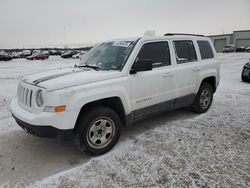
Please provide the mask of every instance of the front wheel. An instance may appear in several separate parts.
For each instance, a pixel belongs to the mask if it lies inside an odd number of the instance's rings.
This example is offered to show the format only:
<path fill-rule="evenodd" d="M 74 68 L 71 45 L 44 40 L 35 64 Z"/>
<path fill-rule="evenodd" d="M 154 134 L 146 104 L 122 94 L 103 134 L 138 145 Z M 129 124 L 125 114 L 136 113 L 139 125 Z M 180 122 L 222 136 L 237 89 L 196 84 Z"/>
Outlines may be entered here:
<path fill-rule="evenodd" d="M 198 92 L 192 105 L 192 107 L 193 111 L 200 114 L 206 112 L 210 107 L 212 103 L 213 99 L 213 89 L 211 85 L 207 83 L 203 83 L 200 87 L 200 88 Z"/>
<path fill-rule="evenodd" d="M 81 117 L 79 118 L 78 125 L 77 138 L 79 143 L 79 147 L 81 151 L 85 150 L 91 154 L 92 155 L 100 155 L 105 153 L 111 150 L 119 139 L 121 127 L 121 122 L 119 117 L 116 112 L 109 108 L 103 107 L 96 107 L 91 110 Z"/>

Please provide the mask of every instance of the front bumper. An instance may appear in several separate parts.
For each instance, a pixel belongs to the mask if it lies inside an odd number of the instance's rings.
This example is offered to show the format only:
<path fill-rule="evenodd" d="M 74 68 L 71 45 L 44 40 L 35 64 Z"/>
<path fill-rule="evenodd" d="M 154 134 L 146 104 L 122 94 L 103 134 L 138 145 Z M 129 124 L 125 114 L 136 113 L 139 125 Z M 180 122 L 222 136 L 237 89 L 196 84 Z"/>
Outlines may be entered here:
<path fill-rule="evenodd" d="M 19 126 L 24 129 L 24 131 L 31 134 L 39 137 L 54 138 L 63 138 L 65 137 L 73 134 L 73 130 L 60 130 L 51 126 L 42 126 L 32 125 L 25 122 L 19 119 L 12 114 L 16 121 Z"/>
<path fill-rule="evenodd" d="M 16 120 L 19 125 L 28 132 L 34 135 L 42 137 L 57 137 L 58 134 L 62 132 L 72 132 L 75 126 L 76 121 L 78 116 L 78 112 L 76 111 L 68 111 L 56 113 L 50 112 L 41 112 L 37 114 L 28 111 L 19 106 L 17 99 L 13 99 L 11 103 L 11 112 L 13 116 Z"/>

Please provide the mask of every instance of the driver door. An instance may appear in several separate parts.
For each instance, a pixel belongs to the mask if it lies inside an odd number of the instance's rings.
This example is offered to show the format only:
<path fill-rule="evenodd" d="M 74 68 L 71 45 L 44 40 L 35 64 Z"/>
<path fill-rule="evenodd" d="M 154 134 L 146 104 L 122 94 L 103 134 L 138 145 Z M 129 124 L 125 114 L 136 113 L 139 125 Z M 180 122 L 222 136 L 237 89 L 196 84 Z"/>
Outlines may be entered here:
<path fill-rule="evenodd" d="M 171 59 L 170 54 L 169 45 L 167 41 L 162 41 L 160 42 L 149 42 L 143 44 L 134 64 L 138 62 L 143 59 L 152 60 L 153 65 L 153 69 L 148 71 L 141 71 L 134 74 L 130 74 L 130 88 L 132 113 L 133 119 L 140 119 L 140 117 L 162 110 L 172 105 L 175 97 L 175 87 L 174 83 L 175 79 L 175 74 L 174 67 L 171 63 Z"/>

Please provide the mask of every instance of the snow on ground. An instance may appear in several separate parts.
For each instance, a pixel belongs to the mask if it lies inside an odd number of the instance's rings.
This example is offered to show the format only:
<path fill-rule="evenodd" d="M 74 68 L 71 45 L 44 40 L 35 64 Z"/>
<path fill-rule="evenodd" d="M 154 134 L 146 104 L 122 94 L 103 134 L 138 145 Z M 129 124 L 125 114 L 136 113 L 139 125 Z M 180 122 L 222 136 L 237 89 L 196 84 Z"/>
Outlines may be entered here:
<path fill-rule="evenodd" d="M 83 161 L 75 167 L 62 170 L 53 175 L 49 173 L 49 167 L 47 167 L 48 174 L 42 174 L 38 177 L 33 177 L 33 183 L 26 179 L 23 181 L 17 177 L 14 181 L 5 177 L 3 182 L 0 175 L 0 185 L 8 187 L 29 185 L 29 187 L 250 187 L 250 84 L 241 82 L 240 77 L 243 64 L 250 58 L 250 54 L 234 53 L 232 54 L 222 54 L 218 57 L 221 61 L 221 80 L 219 88 L 215 95 L 213 104 L 207 113 L 200 115 L 193 114 L 186 109 L 182 109 L 162 114 L 135 124 L 131 127 L 125 129 L 122 137 L 114 149 L 105 155 L 93 158 Z M 9 67 L 10 75 L 2 69 L 2 65 L 0 65 L 0 84 L 6 82 L 5 91 L 0 91 L 1 100 L 0 109 L 0 141 L 0 152 L 2 151 L 1 138 L 3 138 L 4 133 L 8 133 L 16 129 L 16 125 L 7 111 L 9 99 L 13 97 L 12 91 L 15 90 L 16 84 L 14 81 L 8 86 L 5 78 L 17 78 L 23 68 L 18 68 L 18 62 L 14 62 L 10 65 L 6 63 L 4 66 Z M 53 152 L 43 163 L 37 164 L 37 168 L 30 169 L 30 173 L 37 174 L 37 169 L 46 170 L 45 168 L 49 158 L 55 160 Z M 45 69 L 42 63 L 31 62 L 30 65 L 34 65 L 33 70 Z M 65 66 L 65 63 L 56 63 L 56 62 L 46 63 L 49 69 L 59 66 Z M 29 137 L 35 144 L 39 141 L 33 137 Z M 46 146 L 48 150 L 52 148 L 53 143 Z M 0 170 L 1 170 L 1 156 L 6 154 L 0 153 Z M 39 158 L 39 155 L 33 155 L 33 158 Z M 32 145 L 32 141 L 24 143 Z M 10 67 L 16 67 L 17 72 Z M 7 128 L 3 123 L 7 123 L 9 127 Z M 28 167 L 22 166 L 24 170 Z M 10 91 L 12 95 L 8 97 Z M 87 154 L 82 154 L 84 158 Z M 7 167 L 2 169 L 6 171 Z"/>

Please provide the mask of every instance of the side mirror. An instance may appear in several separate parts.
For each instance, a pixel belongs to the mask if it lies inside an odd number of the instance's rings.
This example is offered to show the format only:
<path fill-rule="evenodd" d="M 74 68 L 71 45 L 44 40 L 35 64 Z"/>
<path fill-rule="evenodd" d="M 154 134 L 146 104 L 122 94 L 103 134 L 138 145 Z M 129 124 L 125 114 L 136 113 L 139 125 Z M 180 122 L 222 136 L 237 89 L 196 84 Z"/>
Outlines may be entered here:
<path fill-rule="evenodd" d="M 142 59 L 140 60 L 136 62 L 135 62 L 130 71 L 130 74 L 136 74 L 137 72 L 148 71 L 152 70 L 153 66 L 153 62 L 152 59 Z"/>

